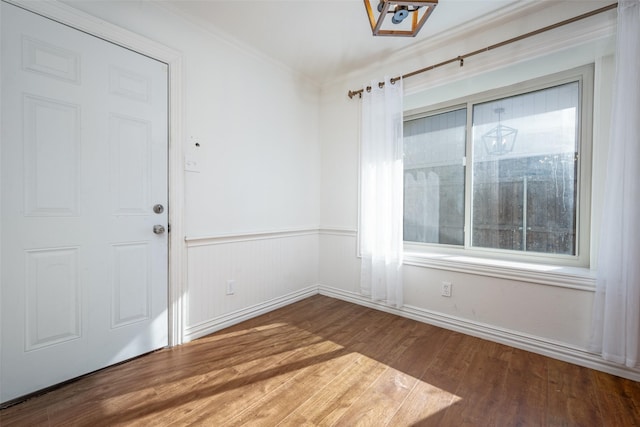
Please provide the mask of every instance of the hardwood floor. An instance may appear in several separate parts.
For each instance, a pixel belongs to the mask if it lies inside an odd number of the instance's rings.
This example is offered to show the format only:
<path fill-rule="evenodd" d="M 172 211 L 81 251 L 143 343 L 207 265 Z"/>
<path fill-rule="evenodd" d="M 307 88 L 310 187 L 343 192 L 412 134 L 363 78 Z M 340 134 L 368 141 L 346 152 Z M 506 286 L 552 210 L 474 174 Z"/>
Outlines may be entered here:
<path fill-rule="evenodd" d="M 365 426 L 640 426 L 640 383 L 620 378 L 505 346 L 322 296 L 315 296 L 179 347 L 163 350 L 99 372 L 0 412 L 0 425 L 50 426 L 179 425 L 235 426 L 316 426 L 320 425 Z"/>

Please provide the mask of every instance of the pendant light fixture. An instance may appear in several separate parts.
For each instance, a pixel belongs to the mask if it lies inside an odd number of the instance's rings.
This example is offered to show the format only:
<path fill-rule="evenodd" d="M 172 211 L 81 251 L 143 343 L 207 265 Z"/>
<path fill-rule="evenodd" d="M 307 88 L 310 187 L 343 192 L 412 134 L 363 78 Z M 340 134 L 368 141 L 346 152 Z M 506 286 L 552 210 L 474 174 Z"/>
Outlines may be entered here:
<path fill-rule="evenodd" d="M 482 136 L 482 138 L 487 154 L 498 156 L 506 154 L 513 150 L 518 130 L 501 124 L 501 114 L 505 112 L 504 108 L 497 108 L 493 111 L 498 115 L 498 125 Z"/>
<path fill-rule="evenodd" d="M 438 0 L 429 0 L 425 1 L 415 0 L 411 1 L 393 0 L 364 0 L 365 7 L 367 12 L 372 30 L 373 36 L 398 36 L 415 37 L 438 4 Z M 388 15 L 392 15 L 390 20 L 384 20 Z M 378 3 L 374 8 L 372 3 Z M 377 18 L 374 9 L 378 12 Z"/>

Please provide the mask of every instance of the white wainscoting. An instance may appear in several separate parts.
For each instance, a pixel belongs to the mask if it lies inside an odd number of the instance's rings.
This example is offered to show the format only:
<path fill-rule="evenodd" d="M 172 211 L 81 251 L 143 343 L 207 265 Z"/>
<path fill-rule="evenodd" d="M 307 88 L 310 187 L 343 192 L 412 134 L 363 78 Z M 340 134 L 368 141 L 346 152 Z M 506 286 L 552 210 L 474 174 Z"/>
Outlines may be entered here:
<path fill-rule="evenodd" d="M 610 363 L 578 346 L 547 337 L 476 319 L 422 306 L 421 302 L 407 300 L 401 310 L 375 301 L 359 293 L 359 261 L 357 254 L 355 230 L 332 228 L 308 228 L 295 230 L 192 238 L 187 238 L 188 254 L 187 318 L 184 334 L 185 342 L 198 338 L 319 293 L 328 296 L 525 350 L 634 380 L 640 382 L 640 371 L 626 368 Z M 406 283 L 405 286 L 419 286 L 422 294 L 434 293 L 431 283 Z M 528 284 L 551 290 L 560 288 L 568 292 L 586 292 L 582 290 L 553 286 Z M 235 280 L 235 293 L 227 296 L 227 280 Z M 418 267 L 428 278 L 430 267 Z M 448 300 L 434 294 L 433 301 Z M 497 302 L 497 306 L 510 303 L 506 300 Z"/>
<path fill-rule="evenodd" d="M 187 264 L 188 284 L 186 288 L 186 322 L 184 336 L 186 342 L 313 295 L 317 293 L 318 259 L 318 241 L 319 231 L 316 227 L 292 230 L 187 238 Z M 231 296 L 227 294 L 227 280 L 234 280 L 234 292 Z"/>

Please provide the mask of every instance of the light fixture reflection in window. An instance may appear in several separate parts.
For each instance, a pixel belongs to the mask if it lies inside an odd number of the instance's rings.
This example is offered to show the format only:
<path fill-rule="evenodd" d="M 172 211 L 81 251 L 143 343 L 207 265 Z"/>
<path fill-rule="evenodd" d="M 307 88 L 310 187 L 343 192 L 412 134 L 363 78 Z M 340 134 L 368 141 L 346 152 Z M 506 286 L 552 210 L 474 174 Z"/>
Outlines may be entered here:
<path fill-rule="evenodd" d="M 511 152 L 514 147 L 518 130 L 501 124 L 501 114 L 504 113 L 504 108 L 497 108 L 493 111 L 498 115 L 498 125 L 483 135 L 482 138 L 487 154 L 497 156 L 504 155 Z"/>

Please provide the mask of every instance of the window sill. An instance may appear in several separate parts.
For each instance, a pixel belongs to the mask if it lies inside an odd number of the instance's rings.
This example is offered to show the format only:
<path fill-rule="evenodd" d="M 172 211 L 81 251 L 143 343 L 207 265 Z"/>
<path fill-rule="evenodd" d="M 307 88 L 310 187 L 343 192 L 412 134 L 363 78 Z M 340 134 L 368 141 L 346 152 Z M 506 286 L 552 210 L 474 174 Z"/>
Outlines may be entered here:
<path fill-rule="evenodd" d="M 595 288 L 596 272 L 588 268 L 568 267 L 553 265 L 545 265 L 511 261 L 498 260 L 475 257 L 447 254 L 404 251 L 404 264 L 414 266 L 438 269 L 485 276 L 544 285 L 555 286 L 593 292 Z"/>

